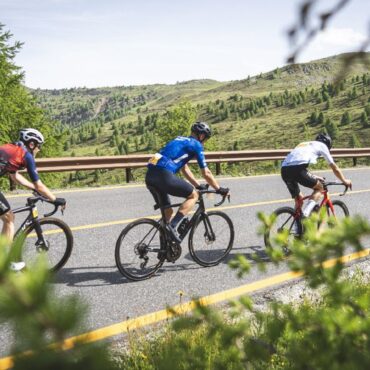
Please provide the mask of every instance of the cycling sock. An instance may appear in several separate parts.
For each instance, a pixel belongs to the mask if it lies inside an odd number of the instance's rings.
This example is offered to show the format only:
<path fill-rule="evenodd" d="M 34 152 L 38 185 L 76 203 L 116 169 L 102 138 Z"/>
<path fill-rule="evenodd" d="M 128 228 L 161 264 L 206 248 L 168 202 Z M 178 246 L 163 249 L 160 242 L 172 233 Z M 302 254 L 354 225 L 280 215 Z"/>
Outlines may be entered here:
<path fill-rule="evenodd" d="M 316 204 L 316 201 L 315 201 L 312 199 L 308 201 L 303 211 L 303 216 L 305 217 L 309 217 L 309 216 L 314 208 Z"/>
<path fill-rule="evenodd" d="M 179 212 L 178 211 L 172 220 L 171 223 L 170 223 L 173 228 L 176 228 L 179 223 L 184 217 L 184 215 Z"/>

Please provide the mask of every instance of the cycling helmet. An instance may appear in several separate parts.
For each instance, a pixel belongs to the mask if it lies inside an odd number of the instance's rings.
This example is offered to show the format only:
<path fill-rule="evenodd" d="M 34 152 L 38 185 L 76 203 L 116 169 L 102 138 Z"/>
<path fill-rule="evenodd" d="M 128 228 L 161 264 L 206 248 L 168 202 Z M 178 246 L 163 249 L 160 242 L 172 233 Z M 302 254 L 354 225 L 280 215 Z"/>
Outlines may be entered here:
<path fill-rule="evenodd" d="M 332 148 L 332 140 L 330 136 L 328 134 L 324 133 L 321 133 L 317 135 L 315 140 L 323 143 L 327 146 L 329 150 Z"/>
<path fill-rule="evenodd" d="M 191 130 L 191 132 L 197 134 L 197 135 L 204 134 L 205 134 L 206 139 L 210 138 L 212 134 L 211 130 L 208 124 L 204 122 L 196 122 L 192 125 Z"/>
<path fill-rule="evenodd" d="M 38 130 L 31 128 L 27 128 L 25 129 L 21 129 L 19 134 L 20 136 L 19 138 L 22 142 L 27 143 L 31 141 L 34 141 L 41 145 L 42 144 L 44 143 L 44 136 Z"/>

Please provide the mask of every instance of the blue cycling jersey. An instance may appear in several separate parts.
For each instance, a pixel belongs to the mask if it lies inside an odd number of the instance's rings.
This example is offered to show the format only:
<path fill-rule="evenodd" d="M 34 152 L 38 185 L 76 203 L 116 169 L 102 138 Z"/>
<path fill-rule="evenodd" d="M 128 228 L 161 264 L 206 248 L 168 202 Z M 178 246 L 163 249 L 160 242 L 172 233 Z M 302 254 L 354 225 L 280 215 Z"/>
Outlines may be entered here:
<path fill-rule="evenodd" d="M 202 144 L 198 140 L 193 137 L 185 137 L 179 136 L 168 143 L 157 153 L 150 160 L 147 167 L 157 167 L 166 169 L 174 173 L 176 173 L 193 158 L 196 157 L 199 167 L 203 169 L 207 167 L 207 163 L 206 163 Z"/>

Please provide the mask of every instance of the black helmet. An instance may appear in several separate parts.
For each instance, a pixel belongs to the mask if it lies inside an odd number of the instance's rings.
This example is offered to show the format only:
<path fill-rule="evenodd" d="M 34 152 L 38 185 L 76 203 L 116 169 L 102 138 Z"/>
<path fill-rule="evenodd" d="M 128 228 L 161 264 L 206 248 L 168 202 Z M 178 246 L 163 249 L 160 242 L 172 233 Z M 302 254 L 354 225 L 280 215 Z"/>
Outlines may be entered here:
<path fill-rule="evenodd" d="M 196 122 L 192 125 L 191 130 L 191 132 L 197 134 L 197 135 L 204 134 L 206 139 L 210 138 L 212 134 L 211 130 L 207 123 L 203 122 Z"/>
<path fill-rule="evenodd" d="M 324 133 L 321 133 L 317 135 L 315 140 L 323 143 L 327 146 L 329 150 L 332 148 L 332 140 L 330 136 L 328 134 Z"/>

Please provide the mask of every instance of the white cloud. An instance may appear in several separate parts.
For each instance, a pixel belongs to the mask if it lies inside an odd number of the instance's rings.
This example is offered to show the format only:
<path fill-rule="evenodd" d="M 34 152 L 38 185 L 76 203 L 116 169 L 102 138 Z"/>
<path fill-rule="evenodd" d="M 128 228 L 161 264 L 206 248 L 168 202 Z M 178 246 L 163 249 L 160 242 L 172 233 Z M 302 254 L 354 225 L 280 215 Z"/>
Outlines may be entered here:
<path fill-rule="evenodd" d="M 350 48 L 357 47 L 363 42 L 365 41 L 366 37 L 365 35 L 350 28 L 330 28 L 321 32 L 320 32 L 314 42 L 317 45 L 324 47 L 330 46 L 337 47 L 346 47 Z"/>

